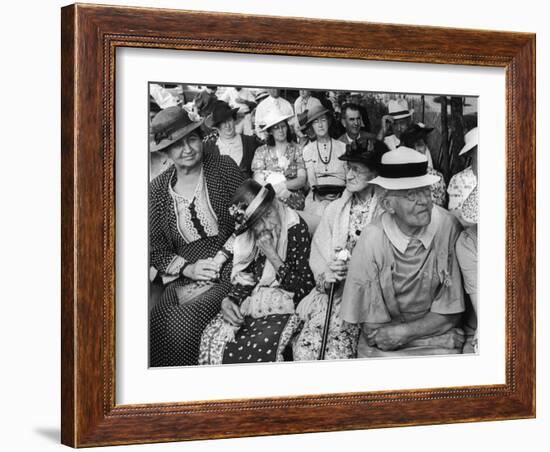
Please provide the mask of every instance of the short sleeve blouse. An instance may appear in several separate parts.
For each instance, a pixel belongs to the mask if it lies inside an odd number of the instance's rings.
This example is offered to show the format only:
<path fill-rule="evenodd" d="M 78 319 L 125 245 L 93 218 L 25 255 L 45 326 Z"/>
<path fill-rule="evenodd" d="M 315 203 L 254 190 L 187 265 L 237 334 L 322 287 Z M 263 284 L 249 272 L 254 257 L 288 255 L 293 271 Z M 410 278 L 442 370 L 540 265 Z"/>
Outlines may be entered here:
<path fill-rule="evenodd" d="M 305 170 L 305 166 L 302 151 L 296 143 L 291 142 L 287 144 L 285 151 L 282 156 L 277 155 L 275 148 L 264 145 L 257 149 L 251 166 L 252 172 L 262 171 L 277 172 L 283 173 L 287 179 L 292 179 L 296 178 L 300 169 Z"/>

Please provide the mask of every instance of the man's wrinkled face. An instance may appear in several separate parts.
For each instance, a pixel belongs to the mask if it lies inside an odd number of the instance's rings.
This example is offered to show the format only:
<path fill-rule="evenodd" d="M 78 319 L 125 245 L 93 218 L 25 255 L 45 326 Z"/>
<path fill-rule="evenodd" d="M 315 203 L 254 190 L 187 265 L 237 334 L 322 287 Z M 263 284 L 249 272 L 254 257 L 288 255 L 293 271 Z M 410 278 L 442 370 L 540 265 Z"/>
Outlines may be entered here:
<path fill-rule="evenodd" d="M 347 108 L 343 116 L 342 121 L 347 133 L 351 138 L 355 138 L 359 134 L 361 125 L 361 116 L 359 111 Z"/>
<path fill-rule="evenodd" d="M 391 190 L 387 192 L 386 197 L 389 203 L 390 209 L 390 213 L 393 213 L 397 222 L 407 227 L 412 229 L 426 226 L 430 223 L 433 205 L 430 186 L 404 190 Z"/>

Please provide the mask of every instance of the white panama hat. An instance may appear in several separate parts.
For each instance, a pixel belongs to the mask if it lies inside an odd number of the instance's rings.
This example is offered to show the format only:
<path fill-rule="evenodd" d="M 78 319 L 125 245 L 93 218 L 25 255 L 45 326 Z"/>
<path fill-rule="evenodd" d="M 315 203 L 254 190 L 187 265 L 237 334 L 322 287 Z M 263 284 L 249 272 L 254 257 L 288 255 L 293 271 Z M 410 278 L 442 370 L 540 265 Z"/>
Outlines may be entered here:
<path fill-rule="evenodd" d="M 405 190 L 429 186 L 439 181 L 440 177 L 435 175 L 427 174 L 428 160 L 426 156 L 415 150 L 404 146 L 401 146 L 396 149 L 383 154 L 380 167 L 379 176 L 370 181 L 369 183 L 378 185 L 387 190 Z"/>
<path fill-rule="evenodd" d="M 401 119 L 412 116 L 414 110 L 409 109 L 407 101 L 404 99 L 399 99 L 395 100 L 390 100 L 388 104 L 388 111 L 389 115 L 396 119 Z"/>
<path fill-rule="evenodd" d="M 471 150 L 476 146 L 478 145 L 479 138 L 478 127 L 476 127 L 467 132 L 464 138 L 465 142 L 465 144 L 461 150 L 458 155 L 462 155 Z"/>
<path fill-rule="evenodd" d="M 273 109 L 267 114 L 264 120 L 264 124 L 261 124 L 260 129 L 262 132 L 267 131 L 271 127 L 294 116 L 293 114 L 285 114 L 281 113 L 278 109 Z"/>

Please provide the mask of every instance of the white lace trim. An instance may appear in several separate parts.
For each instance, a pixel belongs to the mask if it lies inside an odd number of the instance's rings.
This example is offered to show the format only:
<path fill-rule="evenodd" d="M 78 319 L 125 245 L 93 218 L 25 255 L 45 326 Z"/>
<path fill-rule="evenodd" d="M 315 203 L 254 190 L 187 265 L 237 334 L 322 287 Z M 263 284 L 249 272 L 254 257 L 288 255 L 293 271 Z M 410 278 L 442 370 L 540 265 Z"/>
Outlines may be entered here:
<path fill-rule="evenodd" d="M 205 182 L 202 170 L 192 198 L 188 199 L 174 191 L 170 182 L 169 186 L 169 190 L 174 202 L 174 210 L 176 215 L 178 231 L 187 243 L 190 243 L 200 239 L 201 237 L 193 224 L 191 217 L 190 205 L 195 199 L 195 209 L 197 217 L 204 229 L 207 236 L 210 237 L 218 235 L 218 226 L 217 217 L 211 205 L 209 200 L 207 187 Z"/>

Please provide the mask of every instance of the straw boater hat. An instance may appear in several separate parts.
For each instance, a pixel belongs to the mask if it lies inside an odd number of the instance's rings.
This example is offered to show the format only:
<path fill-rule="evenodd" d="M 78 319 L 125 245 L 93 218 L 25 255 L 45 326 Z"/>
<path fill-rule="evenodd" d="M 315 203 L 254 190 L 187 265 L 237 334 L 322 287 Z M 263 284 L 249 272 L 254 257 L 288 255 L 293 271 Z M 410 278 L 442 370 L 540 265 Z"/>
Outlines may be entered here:
<path fill-rule="evenodd" d="M 398 99 L 396 100 L 390 100 L 388 105 L 388 109 L 389 115 L 393 117 L 396 120 L 406 118 L 412 116 L 414 110 L 409 110 L 408 104 L 405 99 Z"/>
<path fill-rule="evenodd" d="M 239 107 L 235 108 L 231 108 L 227 102 L 220 100 L 216 100 L 214 103 L 212 113 L 209 114 L 205 121 L 205 125 L 210 128 L 217 127 L 221 123 L 232 117 L 234 119 L 236 119 L 236 115 Z"/>
<path fill-rule="evenodd" d="M 306 126 L 310 125 L 316 119 L 317 119 L 323 115 L 330 113 L 328 112 L 330 111 L 321 105 L 316 105 L 308 112 Z"/>
<path fill-rule="evenodd" d="M 370 181 L 369 183 L 378 185 L 387 190 L 405 190 L 429 186 L 439 181 L 440 177 L 435 175 L 427 174 L 428 162 L 427 157 L 413 149 L 403 146 L 401 146 L 396 149 L 388 152 L 383 155 L 381 161 L 379 176 Z"/>
<path fill-rule="evenodd" d="M 270 206 L 275 196 L 275 192 L 270 183 L 262 186 L 257 182 L 251 179 L 244 182 L 243 185 L 247 183 L 249 189 L 246 198 L 248 198 L 246 201 L 231 205 L 228 211 L 234 219 L 236 224 L 235 231 L 235 235 L 240 235 L 250 229 L 265 213 Z"/>
<path fill-rule="evenodd" d="M 285 114 L 281 113 L 278 109 L 273 109 L 265 116 L 264 123 L 259 127 L 262 132 L 266 131 L 273 126 L 294 116 L 293 114 Z"/>
<path fill-rule="evenodd" d="M 172 144 L 183 138 L 201 125 L 203 121 L 192 121 L 186 111 L 178 106 L 173 106 L 162 110 L 153 117 L 151 124 L 151 128 L 152 140 L 150 148 L 151 153 L 163 150 Z"/>
<path fill-rule="evenodd" d="M 479 136 L 478 129 L 477 127 L 476 127 L 472 129 L 467 133 L 466 134 L 464 138 L 465 142 L 464 146 L 459 153 L 459 155 L 462 155 L 471 150 L 478 145 Z"/>

